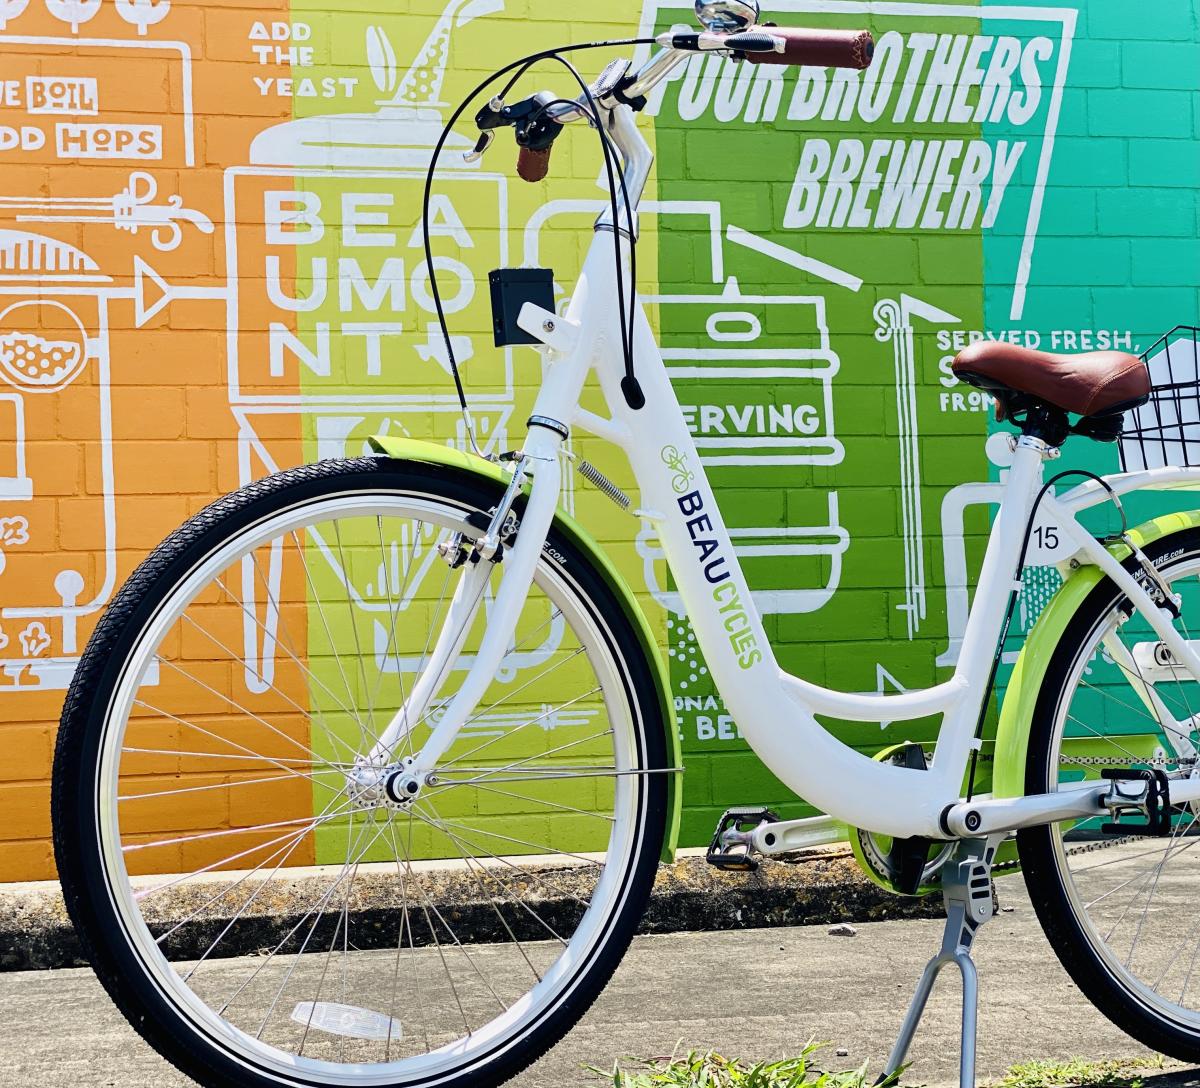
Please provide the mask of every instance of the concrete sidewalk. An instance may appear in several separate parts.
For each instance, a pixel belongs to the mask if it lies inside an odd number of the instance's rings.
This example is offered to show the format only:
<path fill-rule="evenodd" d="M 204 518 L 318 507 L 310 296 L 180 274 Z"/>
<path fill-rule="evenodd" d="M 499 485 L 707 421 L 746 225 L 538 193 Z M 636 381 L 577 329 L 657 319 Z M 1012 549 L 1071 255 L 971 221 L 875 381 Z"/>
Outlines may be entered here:
<path fill-rule="evenodd" d="M 792 1054 L 811 1037 L 847 1048 L 845 1058 L 827 1052 L 828 1067 L 849 1068 L 868 1060 L 873 1074 L 881 1068 L 922 965 L 940 940 L 941 922 L 890 921 L 860 924 L 854 937 L 833 937 L 821 926 L 639 937 L 606 992 L 577 1028 L 553 1051 L 513 1083 L 521 1088 L 546 1088 L 603 1083 L 582 1071 L 585 1064 L 609 1067 L 615 1057 L 666 1055 L 676 1048 L 715 1048 L 729 1055 L 770 1058 Z M 1012 1064 L 1032 1059 L 1129 1058 L 1149 1053 L 1110 1024 L 1080 995 L 1056 961 L 1037 923 L 1018 877 L 997 884 L 1003 911 L 982 932 L 978 953 L 983 995 L 979 1048 L 981 1081 L 999 1076 Z M 0 974 L 0 1084 L 38 1088 L 176 1088 L 189 1083 L 144 1046 L 113 1009 L 87 970 L 64 970 Z M 959 986 L 948 976 L 932 1000 L 915 1045 L 907 1084 L 946 1085 L 956 1082 Z M 1199 1083 L 1199 1074 L 1147 1075 L 1147 1088 Z"/>

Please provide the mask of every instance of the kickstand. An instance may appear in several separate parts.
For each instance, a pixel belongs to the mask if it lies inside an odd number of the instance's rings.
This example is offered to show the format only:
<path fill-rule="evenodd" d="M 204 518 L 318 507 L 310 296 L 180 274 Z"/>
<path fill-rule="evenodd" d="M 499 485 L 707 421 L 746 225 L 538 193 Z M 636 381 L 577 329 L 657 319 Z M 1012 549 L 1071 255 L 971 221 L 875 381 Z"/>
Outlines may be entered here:
<path fill-rule="evenodd" d="M 953 962 L 962 974 L 963 987 L 960 1068 L 960 1088 L 975 1088 L 975 1060 L 978 989 L 977 969 L 971 957 L 972 944 L 977 930 L 993 916 L 991 873 L 996 851 L 1003 835 L 981 839 L 961 840 L 943 867 L 941 875 L 947 917 L 941 948 L 925 968 L 884 1072 L 876 1083 L 882 1083 L 895 1074 L 903 1064 L 933 987 L 942 968 Z"/>

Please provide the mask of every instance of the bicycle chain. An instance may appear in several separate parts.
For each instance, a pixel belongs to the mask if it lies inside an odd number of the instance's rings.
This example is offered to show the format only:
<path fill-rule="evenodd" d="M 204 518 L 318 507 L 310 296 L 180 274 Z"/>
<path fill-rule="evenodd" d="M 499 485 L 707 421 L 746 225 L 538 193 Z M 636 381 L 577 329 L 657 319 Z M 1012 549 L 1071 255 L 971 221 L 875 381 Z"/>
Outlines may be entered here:
<path fill-rule="evenodd" d="M 818 861 L 828 861 L 841 860 L 854 857 L 851 851 L 823 853 L 808 851 L 798 851 L 772 855 L 771 860 L 790 865 L 798 865 Z M 1096 841 L 1067 848 L 1066 853 L 1068 857 L 1102 850 L 1136 841 L 1140 836 L 1120 836 L 1100 841 Z M 1020 868 L 1019 858 L 1008 861 L 994 863 L 992 869 L 993 874 L 1002 874 L 1015 871 Z"/>

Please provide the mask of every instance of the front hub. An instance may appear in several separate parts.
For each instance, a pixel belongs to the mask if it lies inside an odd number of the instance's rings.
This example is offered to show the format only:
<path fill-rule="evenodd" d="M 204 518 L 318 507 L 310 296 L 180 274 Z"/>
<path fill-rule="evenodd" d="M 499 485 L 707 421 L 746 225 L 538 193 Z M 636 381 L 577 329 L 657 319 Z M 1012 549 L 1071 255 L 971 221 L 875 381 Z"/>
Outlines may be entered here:
<path fill-rule="evenodd" d="M 393 771 L 385 776 L 383 780 L 383 789 L 388 801 L 394 805 L 406 807 L 420 795 L 421 789 L 421 779 L 406 770 L 402 769 Z"/>
<path fill-rule="evenodd" d="M 421 793 L 422 779 L 409 769 L 410 760 L 406 760 L 402 766 L 373 767 L 361 764 L 346 774 L 345 794 L 358 808 L 370 810 L 385 808 L 407 808 Z"/>

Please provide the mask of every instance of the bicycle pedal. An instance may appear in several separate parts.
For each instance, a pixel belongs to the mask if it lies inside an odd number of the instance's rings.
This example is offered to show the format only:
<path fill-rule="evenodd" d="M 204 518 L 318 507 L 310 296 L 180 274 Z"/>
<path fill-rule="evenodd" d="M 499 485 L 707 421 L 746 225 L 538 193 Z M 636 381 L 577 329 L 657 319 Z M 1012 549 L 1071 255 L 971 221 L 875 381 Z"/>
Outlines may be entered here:
<path fill-rule="evenodd" d="M 756 872 L 759 867 L 759 862 L 745 853 L 710 853 L 706 853 L 706 860 L 709 865 L 721 871 L 734 872 Z"/>
<path fill-rule="evenodd" d="M 1163 770 L 1144 768 L 1104 768 L 1100 776 L 1113 784 L 1105 801 L 1106 806 L 1116 817 L 1115 822 L 1101 824 L 1101 833 L 1133 837 L 1161 837 L 1171 833 L 1171 817 L 1177 812 L 1170 802 L 1169 780 Z M 1146 815 L 1146 823 L 1120 823 L 1120 814 L 1123 809 L 1141 809 Z M 1119 786 L 1121 782 L 1145 783 L 1144 795 L 1136 798 L 1122 793 Z"/>
<path fill-rule="evenodd" d="M 719 821 L 704 858 L 708 864 L 722 871 L 739 872 L 755 872 L 760 864 L 750 855 L 753 848 L 753 832 L 765 823 L 779 822 L 779 816 L 771 810 L 760 806 L 745 806 L 726 809 Z"/>

